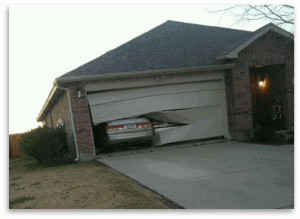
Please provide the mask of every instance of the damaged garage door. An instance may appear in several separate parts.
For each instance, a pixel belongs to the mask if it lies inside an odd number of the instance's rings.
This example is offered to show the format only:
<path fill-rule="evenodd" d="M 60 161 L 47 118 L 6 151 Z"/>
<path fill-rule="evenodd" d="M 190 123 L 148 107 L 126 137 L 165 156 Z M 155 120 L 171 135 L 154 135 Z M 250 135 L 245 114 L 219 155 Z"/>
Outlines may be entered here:
<path fill-rule="evenodd" d="M 207 82 L 190 83 L 171 85 L 167 85 L 143 88 L 109 91 L 88 95 L 89 104 L 94 125 L 109 121 L 131 117 L 146 116 L 156 120 L 181 124 L 180 126 L 162 131 L 155 135 L 154 140 L 154 146 L 174 142 L 212 137 L 222 136 L 223 134 L 221 99 L 220 81 L 209 81 Z"/>

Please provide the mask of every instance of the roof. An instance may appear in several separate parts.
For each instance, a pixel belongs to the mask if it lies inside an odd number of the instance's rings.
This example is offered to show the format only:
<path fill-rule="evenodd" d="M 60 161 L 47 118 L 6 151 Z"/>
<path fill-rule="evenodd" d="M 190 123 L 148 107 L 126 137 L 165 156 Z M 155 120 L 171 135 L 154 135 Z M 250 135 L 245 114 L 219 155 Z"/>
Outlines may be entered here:
<path fill-rule="evenodd" d="M 244 42 L 252 36 L 254 32 L 217 27 L 171 21 L 167 21 L 151 30 L 89 62 L 61 76 L 62 77 L 114 73 L 120 72 L 141 71 L 176 68 L 180 68 L 196 66 L 208 66 L 222 64 L 216 57 L 226 54 Z"/>
<path fill-rule="evenodd" d="M 276 31 L 286 37 L 293 40 L 293 35 L 271 23 L 264 26 L 253 32 L 233 29 L 171 21 L 170 21 L 168 21 L 118 47 L 83 65 L 59 77 L 58 79 L 73 76 L 88 76 L 111 73 L 143 71 L 184 68 L 187 67 L 220 65 L 223 64 L 220 60 L 224 58 L 236 58 L 239 51 L 270 30 Z"/>

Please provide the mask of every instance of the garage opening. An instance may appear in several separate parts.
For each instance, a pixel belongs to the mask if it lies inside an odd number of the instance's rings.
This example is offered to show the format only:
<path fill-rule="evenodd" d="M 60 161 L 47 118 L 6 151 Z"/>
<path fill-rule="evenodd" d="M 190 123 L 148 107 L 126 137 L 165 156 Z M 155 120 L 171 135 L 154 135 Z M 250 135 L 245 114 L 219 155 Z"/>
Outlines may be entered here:
<path fill-rule="evenodd" d="M 250 77 L 250 85 L 252 104 L 253 128 L 255 129 L 259 126 L 267 128 L 271 128 L 275 130 L 280 130 L 285 128 L 285 123 L 287 116 L 287 90 L 286 86 L 285 65 L 284 64 L 280 65 L 272 65 L 261 67 L 249 67 Z"/>
<path fill-rule="evenodd" d="M 199 139 L 218 138 L 224 136 L 223 124 L 225 120 L 222 115 L 222 100 L 220 80 L 210 81 L 165 85 L 149 87 L 109 91 L 88 94 L 88 98 L 94 135 L 95 145 L 100 151 L 104 150 L 101 145 L 106 145 L 110 140 L 114 141 L 118 138 L 117 134 L 119 133 L 121 138 L 131 135 L 134 130 L 140 131 L 149 128 L 149 122 L 152 129 L 153 135 L 150 142 L 153 147 L 172 143 Z M 141 132 L 133 134 L 137 137 Z M 137 118 L 146 120 L 137 121 Z M 115 122 L 121 120 L 121 123 Z M 105 138 L 102 136 L 110 136 Z"/>

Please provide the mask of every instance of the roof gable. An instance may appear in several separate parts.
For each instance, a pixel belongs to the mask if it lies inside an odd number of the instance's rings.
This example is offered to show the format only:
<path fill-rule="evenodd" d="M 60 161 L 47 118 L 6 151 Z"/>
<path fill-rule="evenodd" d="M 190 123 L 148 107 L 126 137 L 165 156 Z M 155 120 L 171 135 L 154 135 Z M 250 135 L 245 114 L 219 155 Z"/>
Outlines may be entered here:
<path fill-rule="evenodd" d="M 291 36 L 291 34 L 272 24 L 269 24 L 253 32 L 217 27 L 192 24 L 172 21 L 168 21 L 118 47 L 83 65 L 57 78 L 62 78 L 76 76 L 87 76 L 112 73 L 159 70 L 201 66 L 210 66 L 223 64 L 221 60 L 225 58 L 237 58 L 237 53 L 258 38 L 270 30 L 275 31 L 285 36 Z"/>
<path fill-rule="evenodd" d="M 237 58 L 238 56 L 238 52 L 239 52 L 243 49 L 262 36 L 270 31 L 272 31 L 282 35 L 283 36 L 290 39 L 293 39 L 294 35 L 275 25 L 271 23 L 267 24 L 267 25 L 260 28 L 252 33 L 250 37 L 243 42 L 238 46 L 236 47 L 232 50 L 227 53 L 224 53 L 217 57 L 217 60 L 220 60 L 226 58 L 230 59 Z"/>

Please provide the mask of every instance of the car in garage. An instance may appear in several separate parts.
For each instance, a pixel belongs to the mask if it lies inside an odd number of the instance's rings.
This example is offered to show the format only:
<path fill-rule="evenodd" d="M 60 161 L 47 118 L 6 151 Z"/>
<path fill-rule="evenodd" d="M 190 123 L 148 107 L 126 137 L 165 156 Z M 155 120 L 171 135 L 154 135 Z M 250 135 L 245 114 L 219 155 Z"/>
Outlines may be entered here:
<path fill-rule="evenodd" d="M 99 139 L 97 143 L 96 142 L 96 147 L 100 149 L 105 152 L 108 152 L 115 148 L 121 147 L 125 145 L 136 143 L 143 143 L 139 145 L 151 146 L 151 144 L 153 137 L 153 131 L 151 122 L 148 118 L 138 117 L 129 118 L 111 121 L 105 123 L 98 127 L 98 131 L 99 130 L 96 134 L 96 139 Z"/>

